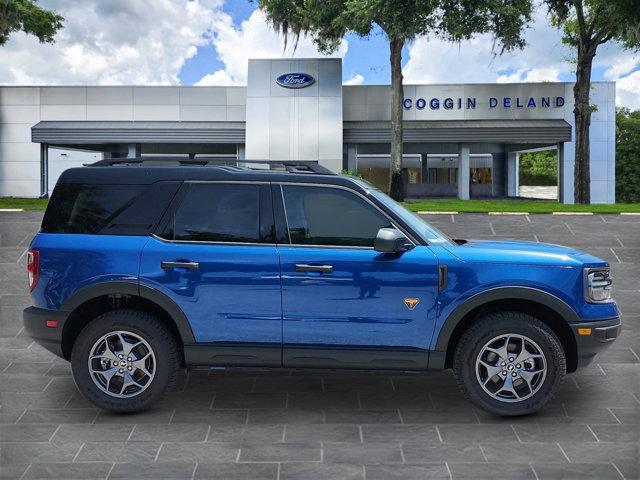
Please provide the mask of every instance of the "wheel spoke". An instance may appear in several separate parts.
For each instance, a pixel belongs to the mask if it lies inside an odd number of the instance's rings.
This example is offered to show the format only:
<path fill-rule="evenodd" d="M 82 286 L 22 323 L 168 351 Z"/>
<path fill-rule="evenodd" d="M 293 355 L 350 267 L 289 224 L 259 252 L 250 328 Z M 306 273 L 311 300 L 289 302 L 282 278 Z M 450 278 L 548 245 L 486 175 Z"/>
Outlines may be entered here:
<path fill-rule="evenodd" d="M 145 355 L 145 356 L 138 360 L 133 361 L 132 364 L 133 368 L 134 368 L 141 371 L 146 375 L 150 377 L 152 376 L 152 373 L 147 370 L 146 366 L 146 362 L 147 358 L 149 358 L 151 354 L 149 353 Z"/>
<path fill-rule="evenodd" d="M 129 372 L 125 372 L 123 376 L 124 380 L 120 390 L 120 395 L 122 395 L 126 389 L 127 388 L 132 385 L 134 385 L 140 387 L 144 387 L 144 386 L 135 381 Z"/>
<path fill-rule="evenodd" d="M 518 372 L 519 377 L 523 379 L 527 384 L 528 385 L 530 390 L 532 390 L 531 382 L 535 376 L 539 374 L 543 371 L 542 369 L 532 370 L 525 370 L 523 369 Z"/>
<path fill-rule="evenodd" d="M 522 351 L 520 353 L 517 357 L 514 362 L 516 363 L 520 363 L 521 364 L 529 360 L 534 360 L 539 358 L 543 358 L 541 354 L 538 354 L 530 352 L 525 348 L 523 347 Z"/>
<path fill-rule="evenodd" d="M 511 375 L 507 375 L 504 380 L 504 382 L 502 386 L 498 392 L 496 393 L 500 394 L 500 393 L 505 391 L 510 393 L 514 395 L 515 398 L 519 398 L 519 396 L 515 389 L 513 385 L 513 378 Z"/>
<path fill-rule="evenodd" d="M 97 354 L 92 356 L 91 359 L 107 359 L 111 362 L 119 360 L 115 353 L 111 350 L 108 342 L 106 338 L 101 341 L 104 345 L 105 349 L 103 353 Z M 97 350 L 94 346 L 93 353 Z M 99 348 L 103 345 L 98 345 Z"/>
<path fill-rule="evenodd" d="M 508 338 L 503 347 L 496 349 L 489 347 L 486 348 L 487 351 L 492 352 L 499 356 L 501 360 L 506 361 L 508 358 L 507 346 L 508 344 Z"/>
<path fill-rule="evenodd" d="M 480 360 L 480 362 L 484 367 L 487 371 L 487 381 L 493 377 L 497 374 L 499 374 L 503 369 L 502 367 L 498 365 L 499 366 L 492 365 L 486 361 L 484 360 Z"/>
<path fill-rule="evenodd" d="M 120 340 L 122 347 L 122 352 L 125 357 L 126 357 L 130 354 L 133 349 L 142 343 L 140 341 L 133 343 L 127 341 L 122 333 L 118 333 L 118 336 Z"/>

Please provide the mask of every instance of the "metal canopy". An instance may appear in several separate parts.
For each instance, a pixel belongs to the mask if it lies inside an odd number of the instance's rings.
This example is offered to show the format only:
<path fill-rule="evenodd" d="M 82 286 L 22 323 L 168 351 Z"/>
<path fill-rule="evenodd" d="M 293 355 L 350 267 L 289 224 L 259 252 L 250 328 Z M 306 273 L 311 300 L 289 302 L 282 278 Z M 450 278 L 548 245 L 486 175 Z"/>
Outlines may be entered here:
<path fill-rule="evenodd" d="M 523 144 L 534 143 L 551 144 L 571 140 L 571 126 L 564 120 L 473 120 L 403 121 L 403 136 L 404 142 L 456 143 L 461 142 L 488 143 L 518 143 Z M 387 121 L 345 121 L 343 135 L 345 143 L 389 143 L 391 139 L 391 123 Z"/>
<path fill-rule="evenodd" d="M 156 121 L 42 121 L 32 127 L 32 142 L 58 144 L 151 143 L 245 143 L 245 122 L 178 122 Z M 489 143 L 548 144 L 571 141 L 571 126 L 564 120 L 488 120 L 404 121 L 404 142 L 454 143 L 461 142 Z M 391 136 L 390 121 L 347 121 L 343 123 L 344 133 L 344 143 L 389 143 Z"/>
<path fill-rule="evenodd" d="M 42 121 L 31 128 L 32 142 L 56 144 L 134 143 L 245 143 L 245 122 L 178 122 L 156 121 Z"/>

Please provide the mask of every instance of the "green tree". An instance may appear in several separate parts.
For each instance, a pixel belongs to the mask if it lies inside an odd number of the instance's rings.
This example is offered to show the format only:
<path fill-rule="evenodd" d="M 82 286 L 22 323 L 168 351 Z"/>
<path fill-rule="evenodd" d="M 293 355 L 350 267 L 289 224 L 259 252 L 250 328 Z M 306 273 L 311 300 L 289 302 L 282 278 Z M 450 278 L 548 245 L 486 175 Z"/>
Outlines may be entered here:
<path fill-rule="evenodd" d="M 590 203 L 590 173 L 589 126 L 593 108 L 589 100 L 592 65 L 599 46 L 610 41 L 615 41 L 625 48 L 637 50 L 640 48 L 640 5 L 638 0 L 545 0 L 552 17 L 552 22 L 563 30 L 563 42 L 576 50 L 576 82 L 574 86 L 575 150 L 574 185 L 574 203 Z"/>
<path fill-rule="evenodd" d="M 557 159 L 557 153 L 554 149 L 537 152 L 529 152 L 520 154 L 519 173 L 519 182 L 521 185 L 542 186 L 553 186 L 557 185 L 557 170 L 558 166 Z"/>
<path fill-rule="evenodd" d="M 36 36 L 41 43 L 53 43 L 55 34 L 63 25 L 64 18 L 53 11 L 47 10 L 37 5 L 36 0 L 0 0 L 0 46 L 5 45 L 13 32 L 22 31 L 28 34 Z"/>
<path fill-rule="evenodd" d="M 640 110 L 631 112 L 628 108 L 618 108 L 616 114 L 616 201 L 626 203 L 635 203 L 640 202 Z"/>
<path fill-rule="evenodd" d="M 361 36 L 369 36 L 377 26 L 383 31 L 389 41 L 390 53 L 392 98 L 391 121 L 391 161 L 389 191 L 394 200 L 404 200 L 402 176 L 403 97 L 402 50 L 405 45 L 419 36 L 439 37 L 448 41 L 459 42 L 481 33 L 492 33 L 494 37 L 494 52 L 498 53 L 515 48 L 521 48 L 525 45 L 521 35 L 524 26 L 531 20 L 531 0 L 258 0 L 260 6 L 273 26 L 285 35 L 285 47 L 288 35 L 293 35 L 296 43 L 301 35 L 308 34 L 323 53 L 333 52 L 348 31 Z"/>

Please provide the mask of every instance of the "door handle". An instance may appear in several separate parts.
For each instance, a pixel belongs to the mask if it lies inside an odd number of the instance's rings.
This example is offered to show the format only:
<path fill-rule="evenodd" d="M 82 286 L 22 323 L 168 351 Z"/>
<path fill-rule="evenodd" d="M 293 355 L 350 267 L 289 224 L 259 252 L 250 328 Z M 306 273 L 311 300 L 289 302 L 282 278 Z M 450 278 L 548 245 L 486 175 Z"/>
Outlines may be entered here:
<path fill-rule="evenodd" d="M 295 264 L 295 272 L 306 272 L 329 273 L 333 273 L 333 265 L 322 265 L 300 264 Z"/>
<path fill-rule="evenodd" d="M 161 268 L 165 270 L 181 269 L 194 270 L 199 269 L 199 263 L 195 262 L 183 261 L 161 261 Z"/>

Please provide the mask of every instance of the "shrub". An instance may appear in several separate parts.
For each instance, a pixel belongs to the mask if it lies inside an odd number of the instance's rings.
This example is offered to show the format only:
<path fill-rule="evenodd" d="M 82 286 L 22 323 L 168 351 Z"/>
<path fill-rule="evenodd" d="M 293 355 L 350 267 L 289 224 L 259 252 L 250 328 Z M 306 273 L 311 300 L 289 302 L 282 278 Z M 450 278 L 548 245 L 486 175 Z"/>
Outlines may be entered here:
<path fill-rule="evenodd" d="M 535 186 L 556 186 L 558 181 L 557 174 L 557 152 L 554 150 L 547 150 L 545 151 L 524 153 L 520 154 L 519 173 L 519 181 L 520 185 Z"/>
<path fill-rule="evenodd" d="M 633 203 L 640 202 L 640 110 L 632 112 L 628 109 L 624 108 L 618 108 L 616 114 L 616 201 L 623 203 Z"/>

